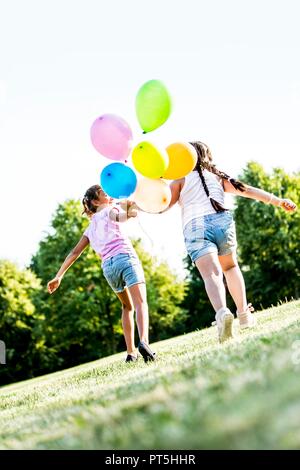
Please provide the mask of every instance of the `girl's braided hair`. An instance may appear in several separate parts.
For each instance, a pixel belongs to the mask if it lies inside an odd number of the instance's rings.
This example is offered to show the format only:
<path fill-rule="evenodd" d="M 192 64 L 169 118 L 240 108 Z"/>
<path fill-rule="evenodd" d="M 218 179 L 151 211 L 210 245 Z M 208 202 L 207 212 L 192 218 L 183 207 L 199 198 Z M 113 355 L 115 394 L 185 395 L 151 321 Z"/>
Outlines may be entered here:
<path fill-rule="evenodd" d="M 84 210 L 83 209 L 83 214 L 88 214 L 86 215 L 90 216 L 96 212 L 97 208 L 92 202 L 93 200 L 97 200 L 99 196 L 99 192 L 102 188 L 98 185 L 92 185 L 86 192 L 83 198 L 82 202 Z"/>
<path fill-rule="evenodd" d="M 221 212 L 226 210 L 219 202 L 210 197 L 209 190 L 206 183 L 205 178 L 203 174 L 203 169 L 205 169 L 224 179 L 228 180 L 234 187 L 236 189 L 242 192 L 244 192 L 246 189 L 245 185 L 241 182 L 231 177 L 227 174 L 217 169 L 215 165 L 212 160 L 212 156 L 209 147 L 201 141 L 189 142 L 196 150 L 198 158 L 194 171 L 197 171 L 203 185 L 204 190 L 212 205 L 216 212 Z"/>

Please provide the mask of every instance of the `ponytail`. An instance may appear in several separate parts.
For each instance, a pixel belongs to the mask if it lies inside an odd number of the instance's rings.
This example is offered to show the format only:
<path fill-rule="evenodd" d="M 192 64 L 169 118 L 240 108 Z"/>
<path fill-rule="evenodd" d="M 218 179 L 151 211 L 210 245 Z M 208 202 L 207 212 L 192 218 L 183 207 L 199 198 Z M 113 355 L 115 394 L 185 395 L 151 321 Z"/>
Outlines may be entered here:
<path fill-rule="evenodd" d="M 231 177 L 225 173 L 217 169 L 215 165 L 212 160 L 212 156 L 209 148 L 203 143 L 199 141 L 194 142 L 189 142 L 196 150 L 198 158 L 197 163 L 194 169 L 198 172 L 200 178 L 203 185 L 204 190 L 212 205 L 212 206 L 216 212 L 222 212 L 227 210 L 217 201 L 210 196 L 208 188 L 203 173 L 203 168 L 211 172 L 219 177 L 228 181 L 232 184 L 234 188 L 242 192 L 244 192 L 246 189 L 245 185 L 241 182 Z"/>
<path fill-rule="evenodd" d="M 198 173 L 200 178 L 203 185 L 204 190 L 207 196 L 210 200 L 212 206 L 216 212 L 222 212 L 226 210 L 221 204 L 210 196 L 209 190 L 206 183 L 202 170 L 201 166 L 198 161 L 197 164 L 195 168 L 196 169 Z"/>
<path fill-rule="evenodd" d="M 94 185 L 88 189 L 85 194 L 82 200 L 83 207 L 84 209 L 82 214 L 86 214 L 89 217 L 96 212 L 97 208 L 92 202 L 94 200 L 98 199 L 98 195 L 99 191 L 102 188 L 98 185 Z"/>

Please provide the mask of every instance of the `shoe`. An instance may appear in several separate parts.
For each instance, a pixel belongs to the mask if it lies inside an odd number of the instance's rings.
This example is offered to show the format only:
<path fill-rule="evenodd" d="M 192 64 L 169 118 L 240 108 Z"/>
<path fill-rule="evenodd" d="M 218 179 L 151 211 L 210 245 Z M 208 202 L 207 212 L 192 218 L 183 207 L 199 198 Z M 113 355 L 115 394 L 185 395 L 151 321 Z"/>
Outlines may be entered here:
<path fill-rule="evenodd" d="M 138 349 L 143 358 L 145 362 L 154 361 L 155 359 L 155 353 L 151 351 L 150 347 L 145 343 L 146 342 L 141 341 L 138 346 Z"/>
<path fill-rule="evenodd" d="M 227 340 L 233 338 L 233 323 L 234 317 L 233 315 L 228 308 L 221 308 L 216 314 L 216 322 L 218 330 L 218 334 L 220 343 L 222 343 Z"/>
<path fill-rule="evenodd" d="M 241 330 L 242 329 L 251 328 L 256 326 L 257 322 L 255 316 L 250 312 L 254 312 L 254 308 L 250 302 L 247 307 L 246 311 L 238 313 L 237 312 L 237 317 L 239 320 Z"/>
<path fill-rule="evenodd" d="M 134 356 L 130 354 L 128 354 L 126 358 L 125 362 L 135 362 L 139 359 L 138 358 L 137 356 Z"/>

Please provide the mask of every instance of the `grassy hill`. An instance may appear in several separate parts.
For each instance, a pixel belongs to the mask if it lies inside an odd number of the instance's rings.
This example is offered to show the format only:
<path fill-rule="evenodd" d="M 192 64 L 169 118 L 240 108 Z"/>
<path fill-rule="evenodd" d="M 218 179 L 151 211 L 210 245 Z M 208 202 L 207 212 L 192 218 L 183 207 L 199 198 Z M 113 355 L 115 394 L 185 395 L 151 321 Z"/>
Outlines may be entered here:
<path fill-rule="evenodd" d="M 136 363 L 124 364 L 125 354 L 119 354 L 53 374 L 0 388 L 0 449 L 225 449 L 291 449 L 300 448 L 300 300 L 257 313 L 258 325 L 255 329 L 238 333 L 235 339 L 223 345 L 217 344 L 215 327 L 191 333 L 152 345 L 158 356 L 156 363 L 145 364 L 141 359 Z"/>

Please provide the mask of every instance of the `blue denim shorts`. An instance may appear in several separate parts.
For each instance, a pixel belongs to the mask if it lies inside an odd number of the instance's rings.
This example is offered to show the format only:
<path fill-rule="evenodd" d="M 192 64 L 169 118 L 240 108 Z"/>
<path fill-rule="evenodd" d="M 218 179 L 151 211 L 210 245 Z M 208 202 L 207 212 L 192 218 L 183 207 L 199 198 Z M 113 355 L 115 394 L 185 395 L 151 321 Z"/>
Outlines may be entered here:
<path fill-rule="evenodd" d="M 140 261 L 135 255 L 131 254 L 120 253 L 104 261 L 102 264 L 103 273 L 107 281 L 114 292 L 119 293 L 124 291 L 125 287 L 130 287 L 136 284 L 141 283 L 145 283 L 144 271 Z"/>
<path fill-rule="evenodd" d="M 237 246 L 235 224 L 232 215 L 228 210 L 224 212 L 214 213 L 193 219 L 185 226 L 183 231 L 186 248 L 191 259 L 194 263 L 199 258 L 209 253 L 217 252 L 219 256 L 227 255 L 235 251 Z"/>

